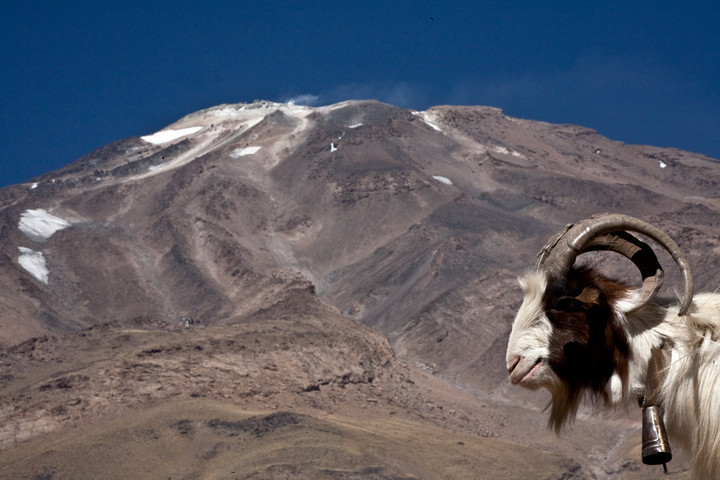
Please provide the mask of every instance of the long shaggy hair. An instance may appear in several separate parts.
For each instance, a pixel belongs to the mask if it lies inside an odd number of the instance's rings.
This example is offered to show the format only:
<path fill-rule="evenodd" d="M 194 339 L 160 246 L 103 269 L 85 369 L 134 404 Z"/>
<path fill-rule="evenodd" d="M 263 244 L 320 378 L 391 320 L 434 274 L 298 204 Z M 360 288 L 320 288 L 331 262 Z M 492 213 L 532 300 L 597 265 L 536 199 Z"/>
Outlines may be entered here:
<path fill-rule="evenodd" d="M 657 329 L 664 333 L 673 335 L 672 360 L 665 375 L 665 380 L 661 386 L 660 395 L 665 413 L 667 430 L 671 440 L 682 446 L 692 457 L 692 474 L 695 479 L 720 479 L 720 294 L 701 294 L 694 297 L 693 306 L 688 314 L 678 318 L 675 310 L 669 311 L 666 318 L 672 322 L 663 323 Z"/>

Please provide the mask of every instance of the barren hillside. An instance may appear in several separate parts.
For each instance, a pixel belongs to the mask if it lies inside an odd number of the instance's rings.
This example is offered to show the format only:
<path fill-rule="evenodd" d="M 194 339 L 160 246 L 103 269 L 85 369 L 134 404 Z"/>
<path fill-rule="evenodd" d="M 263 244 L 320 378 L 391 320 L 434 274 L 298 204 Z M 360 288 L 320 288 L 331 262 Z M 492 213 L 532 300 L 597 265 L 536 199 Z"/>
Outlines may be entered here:
<path fill-rule="evenodd" d="M 545 429 L 545 394 L 510 387 L 505 369 L 505 342 L 521 295 L 514 281 L 550 235 L 569 222 L 606 210 L 642 217 L 668 232 L 688 255 L 699 290 L 715 290 L 720 282 L 720 162 L 687 152 L 614 142 L 587 128 L 514 119 L 493 108 L 440 106 L 419 113 L 368 100 L 313 108 L 267 102 L 219 106 L 191 114 L 155 134 L 118 141 L 28 183 L 0 189 L 0 368 L 0 475 L 4 478 L 326 478 L 330 479 L 543 478 L 660 478 L 661 471 L 640 465 L 639 411 L 599 416 L 589 406 L 569 433 L 559 438 Z M 602 259 L 607 269 L 633 274 L 620 258 Z M 669 268 L 664 296 L 674 297 L 672 263 L 661 260 Z M 671 478 L 685 478 L 682 457 L 671 463 Z"/>

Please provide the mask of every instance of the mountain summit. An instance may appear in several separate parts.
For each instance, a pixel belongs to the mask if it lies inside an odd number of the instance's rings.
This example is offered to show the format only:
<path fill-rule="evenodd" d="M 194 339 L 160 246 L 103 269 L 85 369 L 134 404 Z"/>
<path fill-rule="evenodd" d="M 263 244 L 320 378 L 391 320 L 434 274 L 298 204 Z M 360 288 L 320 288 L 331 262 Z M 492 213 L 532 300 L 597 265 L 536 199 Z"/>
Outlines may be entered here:
<path fill-rule="evenodd" d="M 72 476 L 78 467 L 56 455 L 40 459 L 49 446 L 91 445 L 108 435 L 136 435 L 157 460 L 170 458 L 164 448 L 206 449 L 172 467 L 133 474 L 204 477 L 242 467 L 232 460 L 240 433 L 257 449 L 285 448 L 306 432 L 335 432 L 338 438 L 314 435 L 321 461 L 313 465 L 291 455 L 284 463 L 269 454 L 242 478 L 464 478 L 451 472 L 461 443 L 474 453 L 466 475 L 495 466 L 505 479 L 547 472 L 547 478 L 583 478 L 592 475 L 632 478 L 639 462 L 619 446 L 639 430 L 632 420 L 612 426 L 589 418 L 581 428 L 595 432 L 611 453 L 601 461 L 593 457 L 592 446 L 547 436 L 536 411 L 545 400 L 507 388 L 504 351 L 511 320 L 521 298 L 514 280 L 550 236 L 565 224 L 598 212 L 615 211 L 642 218 L 666 230 L 689 256 L 699 290 L 717 288 L 720 265 L 720 162 L 690 152 L 614 142 L 587 128 L 514 119 L 495 108 L 439 106 L 420 113 L 373 101 L 349 101 L 320 108 L 259 101 L 251 104 L 223 105 L 187 115 L 161 131 L 112 143 L 55 172 L 0 190 L 0 286 L 1 397 L 0 445 L 13 460 L 0 461 L 0 474 Z M 409 444 L 411 436 L 430 432 L 455 446 L 417 467 L 406 449 L 437 451 L 436 443 Z M 348 452 L 360 445 L 374 445 L 365 454 L 333 458 L 327 453 L 340 437 Z M 128 456 L 117 454 L 116 468 L 132 468 L 130 440 L 117 440 Z M 521 450 L 535 459 L 535 468 L 510 459 Z M 104 465 L 86 462 L 85 476 L 99 473 Z M 351 433 L 361 418 L 369 423 L 365 434 Z M 122 423 L 114 414 L 132 410 L 133 420 Z M 379 426 L 390 421 L 392 435 Z M 376 444 L 363 435 L 381 435 Z"/>

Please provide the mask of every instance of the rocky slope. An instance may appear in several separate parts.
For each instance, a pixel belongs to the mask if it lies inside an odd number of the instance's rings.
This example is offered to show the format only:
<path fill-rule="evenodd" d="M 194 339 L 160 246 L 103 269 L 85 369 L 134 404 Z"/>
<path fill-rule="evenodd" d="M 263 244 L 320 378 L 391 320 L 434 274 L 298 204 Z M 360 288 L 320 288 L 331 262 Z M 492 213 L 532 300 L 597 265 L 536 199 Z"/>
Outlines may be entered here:
<path fill-rule="evenodd" d="M 548 238 L 564 224 L 600 211 L 618 211 L 654 222 L 677 240 L 693 265 L 697 290 L 717 289 L 720 260 L 720 162 L 683 151 L 617 143 L 585 128 L 514 119 L 491 107 L 438 107 L 416 113 L 368 100 L 312 108 L 266 102 L 221 106 L 190 114 L 157 134 L 118 141 L 29 183 L 0 189 L 0 285 L 1 445 L 0 475 L 66 479 L 80 474 L 68 451 L 78 445 L 101 444 L 118 452 L 113 468 L 142 470 L 130 460 L 140 450 L 179 467 L 146 471 L 148 479 L 160 472 L 176 478 L 478 478 L 478 472 L 502 472 L 503 477 L 528 478 L 528 472 L 547 472 L 536 478 L 647 478 L 648 468 L 639 466 L 639 412 L 599 419 L 589 410 L 567 436 L 558 439 L 544 429 L 544 394 L 509 388 L 504 365 L 505 343 L 520 294 L 514 280 Z M 313 454 L 325 459 L 322 467 L 304 464 L 299 453 L 239 461 L 237 451 L 292 451 L 305 435 L 319 443 Z M 611 271 L 635 276 L 620 258 L 592 258 Z M 426 466 L 414 468 L 410 448 L 433 453 Z M 340 439 L 347 443 L 341 455 L 327 445 Z M 87 463 L 90 477 L 104 466 Z M 683 479 L 681 457 L 673 472 Z M 534 466 L 517 462 L 518 457 L 534 459 Z"/>

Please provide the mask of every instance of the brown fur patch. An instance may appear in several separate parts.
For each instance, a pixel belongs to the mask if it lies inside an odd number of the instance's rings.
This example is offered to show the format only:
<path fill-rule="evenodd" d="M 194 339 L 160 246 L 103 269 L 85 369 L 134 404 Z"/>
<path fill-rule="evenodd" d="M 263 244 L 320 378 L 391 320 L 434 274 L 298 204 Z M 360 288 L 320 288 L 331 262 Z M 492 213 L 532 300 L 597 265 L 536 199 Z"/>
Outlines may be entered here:
<path fill-rule="evenodd" d="M 609 401 L 605 388 L 613 373 L 617 372 L 626 387 L 628 380 L 628 365 L 631 354 L 627 339 L 617 319 L 613 305 L 626 296 L 629 287 L 608 278 L 591 269 L 582 267 L 573 269 L 566 279 L 550 279 L 544 298 L 547 316 L 553 327 L 549 348 L 548 364 L 559 378 L 560 384 L 553 389 L 549 424 L 559 431 L 566 422 L 574 418 L 583 395 L 587 393 L 595 400 L 602 399 L 607 406 Z"/>

